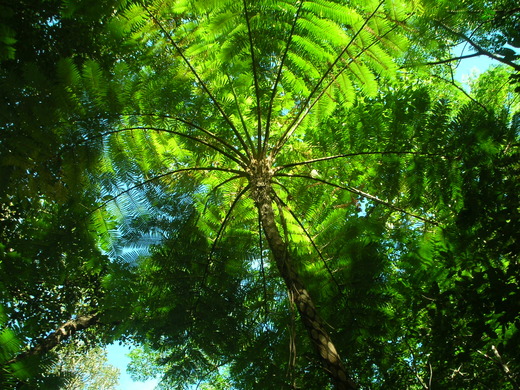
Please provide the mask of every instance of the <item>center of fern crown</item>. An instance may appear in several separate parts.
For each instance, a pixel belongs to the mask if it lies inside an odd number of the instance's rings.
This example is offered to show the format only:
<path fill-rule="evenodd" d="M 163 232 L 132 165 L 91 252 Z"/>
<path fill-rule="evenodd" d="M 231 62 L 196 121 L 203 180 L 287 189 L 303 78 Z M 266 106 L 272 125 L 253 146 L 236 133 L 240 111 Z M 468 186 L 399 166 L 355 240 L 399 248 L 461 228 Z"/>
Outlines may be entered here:
<path fill-rule="evenodd" d="M 271 185 L 271 180 L 274 174 L 274 171 L 272 167 L 272 159 L 268 156 L 257 159 L 251 159 L 250 163 L 247 168 L 248 177 L 252 192 L 253 198 L 256 202 L 269 198 Z"/>

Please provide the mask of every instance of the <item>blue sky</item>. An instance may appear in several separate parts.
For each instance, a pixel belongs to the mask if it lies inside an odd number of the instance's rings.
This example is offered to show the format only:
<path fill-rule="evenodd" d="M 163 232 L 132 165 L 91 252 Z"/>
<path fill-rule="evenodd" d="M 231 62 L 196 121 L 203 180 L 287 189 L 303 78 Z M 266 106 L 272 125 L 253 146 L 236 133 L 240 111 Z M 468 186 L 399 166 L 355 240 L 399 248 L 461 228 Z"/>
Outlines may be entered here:
<path fill-rule="evenodd" d="M 498 65 L 499 62 L 488 57 L 483 55 L 466 59 L 460 61 L 456 69 L 455 75 L 455 79 L 459 81 L 463 81 L 468 76 L 473 73 L 479 74 L 484 72 L 486 70 L 492 65 Z M 474 52 L 469 47 L 469 45 L 465 44 L 460 44 L 454 48 L 453 52 L 455 57 L 471 54 Z"/>
<path fill-rule="evenodd" d="M 126 368 L 130 361 L 130 359 L 127 355 L 131 350 L 129 347 L 115 343 L 107 347 L 108 359 L 108 363 L 120 369 L 119 388 L 121 390 L 153 390 L 158 383 L 158 380 L 150 380 L 146 382 L 134 382 L 126 371 Z"/>

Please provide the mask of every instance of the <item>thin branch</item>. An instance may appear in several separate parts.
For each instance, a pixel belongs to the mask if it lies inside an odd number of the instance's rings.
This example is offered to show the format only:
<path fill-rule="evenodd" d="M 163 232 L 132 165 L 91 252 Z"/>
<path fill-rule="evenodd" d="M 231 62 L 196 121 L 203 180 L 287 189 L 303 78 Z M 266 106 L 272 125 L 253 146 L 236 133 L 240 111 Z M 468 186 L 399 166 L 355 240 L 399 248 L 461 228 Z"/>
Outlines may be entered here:
<path fill-rule="evenodd" d="M 423 66 L 438 65 L 461 60 L 480 56 L 485 54 L 481 53 L 477 52 L 477 53 L 470 54 L 451 58 L 437 61 L 422 63 L 413 64 L 402 66 L 401 69 L 411 68 Z"/>
<path fill-rule="evenodd" d="M 520 65 L 517 64 L 502 57 L 496 55 L 483 48 L 472 40 L 472 39 L 468 37 L 464 34 L 456 31 L 442 23 L 443 22 L 438 22 L 439 26 L 446 30 L 452 34 L 462 39 L 468 43 L 479 53 L 487 56 L 509 66 L 513 68 L 517 71 L 520 71 Z"/>
<path fill-rule="evenodd" d="M 431 389 L 432 387 L 433 374 L 433 370 L 431 362 L 428 362 L 429 370 L 430 372 L 428 385 L 429 387 L 427 388 Z"/>
<path fill-rule="evenodd" d="M 411 363 L 412 367 L 409 367 L 412 371 L 424 390 L 429 390 L 430 388 L 424 381 L 419 374 L 417 367 L 415 355 L 411 346 L 406 338 L 404 338 L 404 342 L 407 346 L 410 352 L 412 359 L 411 358 Z M 430 377 L 430 382 L 431 382 L 431 378 Z M 430 384 L 431 387 L 431 383 Z"/>
<path fill-rule="evenodd" d="M 258 158 L 262 157 L 261 156 L 262 140 L 262 115 L 260 101 L 260 90 L 256 63 L 256 59 L 254 51 L 253 39 L 247 6 L 247 0 L 243 0 L 244 14 L 247 26 L 251 58 L 252 64 L 252 68 L 254 83 L 257 108 L 256 106 L 257 116 L 257 148 Z"/>
<path fill-rule="evenodd" d="M 127 131 L 140 130 L 147 130 L 160 132 L 164 132 L 177 135 L 186 138 L 204 145 L 220 153 L 244 168 L 246 168 L 245 162 L 233 156 L 227 152 L 216 146 L 208 142 L 197 137 L 182 133 L 178 131 L 167 129 L 160 128 L 156 127 L 142 126 L 138 126 L 136 127 L 132 127 L 113 130 L 97 135 L 86 140 L 87 141 Z"/>
<path fill-rule="evenodd" d="M 335 183 L 330 182 L 319 178 L 306 175 L 290 174 L 286 174 L 280 173 L 275 176 L 294 177 L 304 178 L 310 180 L 311 180 L 332 186 L 332 187 L 342 189 L 355 194 L 374 201 L 396 211 L 401 212 L 405 214 L 418 219 L 424 222 L 432 224 L 438 227 L 439 223 L 437 222 L 405 210 L 387 201 L 380 199 L 373 195 L 364 192 L 353 187 L 340 185 Z"/>
<path fill-rule="evenodd" d="M 514 379 L 514 378 L 509 367 L 507 365 L 503 360 L 497 349 L 495 345 L 492 345 L 491 348 L 493 352 L 496 357 L 496 360 L 504 372 L 516 389 L 520 388 Z"/>
<path fill-rule="evenodd" d="M 2 364 L 4 366 L 10 365 L 28 358 L 35 356 L 41 356 L 54 348 L 63 341 L 69 339 L 72 335 L 81 330 L 86 329 L 92 326 L 99 324 L 99 313 L 95 313 L 93 314 L 81 315 L 62 324 L 56 331 L 52 332 L 47 336 L 41 340 L 39 340 L 35 346 L 7 361 Z"/>
<path fill-rule="evenodd" d="M 281 198 L 276 195 L 276 198 L 285 209 L 290 213 L 293 218 L 298 224 L 305 234 L 310 241 L 314 249 L 323 263 L 327 271 L 341 294 L 343 294 L 342 290 L 332 271 L 326 261 L 317 245 L 312 237 L 303 224 L 293 211 Z"/>
<path fill-rule="evenodd" d="M 480 15 L 488 11 L 484 9 L 478 10 L 470 10 L 462 9 L 460 10 L 449 10 L 446 12 L 453 14 L 463 13 L 474 14 Z M 491 9 L 491 11 L 497 14 L 501 14 L 501 17 L 508 16 L 520 11 L 520 7 L 516 8 L 513 8 L 509 10 L 505 10 Z"/>
<path fill-rule="evenodd" d="M 368 51 L 368 50 L 385 36 L 395 29 L 398 26 L 396 25 L 390 29 L 367 46 L 361 49 L 359 53 L 355 56 L 350 58 L 350 59 L 330 80 L 327 84 L 321 91 L 318 96 L 314 99 L 312 103 L 305 109 L 290 133 L 286 138 L 284 142 L 286 141 L 303 121 L 308 114 L 312 109 L 325 94 L 328 89 L 338 78 L 344 71 L 348 69 L 351 64 L 357 60 L 360 56 Z"/>
<path fill-rule="evenodd" d="M 153 14 L 148 8 L 145 4 L 142 5 L 150 17 L 163 33 L 181 57 L 184 62 L 188 67 L 199 83 L 204 91 L 210 99 L 215 105 L 217 109 L 220 113 L 222 117 L 228 124 L 239 141 L 244 149 L 244 150 L 248 150 L 247 146 L 242 137 L 230 118 L 225 112 L 214 95 L 209 89 L 196 70 L 179 46 L 170 33 L 166 30 L 162 24 Z"/>
<path fill-rule="evenodd" d="M 266 131 L 264 141 L 263 152 L 265 155 L 270 135 L 271 119 L 273 107 L 274 102 L 278 85 L 281 79 L 282 72 L 291 42 L 293 37 L 296 26 L 303 4 L 305 0 L 301 0 L 295 15 L 287 41 L 286 46 L 282 55 L 273 87 L 271 97 L 268 105 L 268 109 L 266 123 Z"/>
<path fill-rule="evenodd" d="M 289 236 L 287 224 L 283 213 L 283 208 L 281 204 L 279 202 L 280 198 L 277 195 L 275 191 L 271 189 L 273 197 L 277 206 L 279 211 L 279 215 L 284 233 L 284 238 L 286 243 L 290 242 L 289 241 Z M 288 248 L 288 243 L 287 246 Z"/>
<path fill-rule="evenodd" d="M 495 356 L 495 358 L 494 358 L 483 352 L 479 350 L 477 350 L 477 352 L 491 361 L 497 365 L 502 369 L 504 373 L 516 390 L 520 389 L 520 387 L 516 381 L 515 381 L 514 377 L 511 373 L 511 371 L 507 365 L 503 360 L 497 349 L 493 344 L 491 348 Z"/>
<path fill-rule="evenodd" d="M 141 182 L 125 190 L 110 198 L 91 211 L 94 212 L 102 208 L 109 203 L 113 201 L 122 195 L 130 192 L 137 188 L 147 185 L 147 184 L 160 179 L 167 176 L 179 173 L 193 171 L 219 171 L 238 174 L 238 176 L 243 176 L 243 172 L 229 169 L 214 167 L 194 167 L 190 168 L 183 168 L 167 172 L 163 174 L 157 175 L 151 178 Z"/>
<path fill-rule="evenodd" d="M 289 131 L 285 133 L 285 138 L 283 142 L 281 137 L 278 143 L 279 147 L 277 151 L 273 150 L 274 151 L 278 152 L 292 135 L 303 121 L 312 109 L 326 93 L 328 89 L 349 66 L 355 61 L 363 54 L 367 52 L 367 50 L 378 42 L 378 40 L 375 40 L 367 46 L 361 49 L 361 51 L 355 56 L 350 58 L 347 64 L 342 67 L 330 80 L 325 87 L 323 87 L 321 91 L 315 99 L 309 105 L 307 101 L 292 123 L 288 128 Z M 394 26 L 379 38 L 382 38 L 393 30 L 398 26 Z M 349 45 L 354 41 L 350 40 Z M 362 30 L 360 29 L 358 33 Z M 372 17 L 373 15 L 369 16 Z M 340 57 L 336 58 L 339 59 Z"/>
<path fill-rule="evenodd" d="M 412 152 L 406 151 L 380 151 L 376 152 L 360 152 L 337 155 L 318 158 L 305 161 L 282 165 L 276 167 L 276 171 L 278 171 L 296 166 L 305 165 L 311 164 L 316 162 L 327 161 L 342 158 L 353 157 L 363 155 L 411 155 L 432 157 L 449 158 L 449 156 L 433 153 Z"/>
<path fill-rule="evenodd" d="M 287 292 L 289 301 L 289 307 L 291 315 L 290 319 L 289 332 L 289 359 L 287 371 L 287 375 L 290 380 L 292 388 L 296 388 L 294 381 L 294 371 L 296 364 L 297 353 L 296 352 L 296 342 L 295 319 L 295 312 L 294 308 L 295 304 L 294 295 L 290 288 Z"/>
<path fill-rule="evenodd" d="M 381 1 L 373 12 L 369 16 L 343 49 L 333 62 L 329 66 L 310 93 L 302 105 L 302 107 L 286 130 L 278 141 L 271 154 L 272 160 L 276 156 L 287 140 L 301 123 L 306 114 L 319 98 L 323 93 L 309 106 L 309 104 L 313 96 L 317 91 L 339 61 L 361 32 L 383 4 L 385 1 Z"/>
<path fill-rule="evenodd" d="M 220 368 L 228 364 L 229 364 L 228 360 L 223 362 L 217 363 L 212 364 L 211 367 L 207 368 L 207 372 L 203 375 L 201 377 L 197 383 L 196 388 L 195 390 L 198 390 L 200 386 L 204 384 L 207 380 L 206 378 L 208 377 L 215 372 L 218 372 Z"/>

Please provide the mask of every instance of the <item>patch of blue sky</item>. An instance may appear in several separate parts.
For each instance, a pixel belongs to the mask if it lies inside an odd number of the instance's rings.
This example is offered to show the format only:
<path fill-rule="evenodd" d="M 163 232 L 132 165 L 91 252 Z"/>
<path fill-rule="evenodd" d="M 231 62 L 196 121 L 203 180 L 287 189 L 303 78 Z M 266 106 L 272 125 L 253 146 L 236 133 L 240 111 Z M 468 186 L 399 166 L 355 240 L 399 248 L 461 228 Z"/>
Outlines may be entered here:
<path fill-rule="evenodd" d="M 133 380 L 127 371 L 127 367 L 130 362 L 129 354 L 131 350 L 131 347 L 123 345 L 116 344 L 109 345 L 106 349 L 108 356 L 109 365 L 110 364 L 116 367 L 120 370 L 119 384 L 117 388 L 121 390 L 151 390 L 155 389 L 159 382 L 159 379 L 148 380 L 144 382 L 136 381 Z"/>
<path fill-rule="evenodd" d="M 490 66 L 499 64 L 499 62 L 485 55 L 478 56 L 460 60 L 456 66 L 454 78 L 458 81 L 467 85 L 469 80 L 481 74 L 489 68 Z M 465 43 L 461 43 L 454 48 L 452 52 L 454 57 L 460 57 L 472 54 L 475 52 L 469 44 Z"/>

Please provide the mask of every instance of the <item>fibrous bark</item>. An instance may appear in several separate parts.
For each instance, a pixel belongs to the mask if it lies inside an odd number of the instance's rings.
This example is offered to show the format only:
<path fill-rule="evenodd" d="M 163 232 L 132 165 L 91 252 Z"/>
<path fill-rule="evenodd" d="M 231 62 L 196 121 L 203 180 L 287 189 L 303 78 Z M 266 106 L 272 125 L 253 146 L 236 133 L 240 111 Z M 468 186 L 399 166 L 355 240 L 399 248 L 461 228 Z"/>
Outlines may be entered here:
<path fill-rule="evenodd" d="M 263 229 L 278 269 L 287 287 L 294 299 L 295 304 L 305 327 L 314 346 L 321 359 L 325 369 L 331 376 L 337 390 L 353 390 L 357 388 L 354 382 L 349 378 L 338 353 L 324 325 L 324 321 L 320 317 L 309 293 L 295 269 L 293 260 L 290 255 L 286 244 L 281 236 L 276 223 L 272 203 L 270 180 L 272 173 L 268 160 L 263 163 L 259 162 L 252 170 L 250 180 L 252 195 L 258 209 Z"/>

